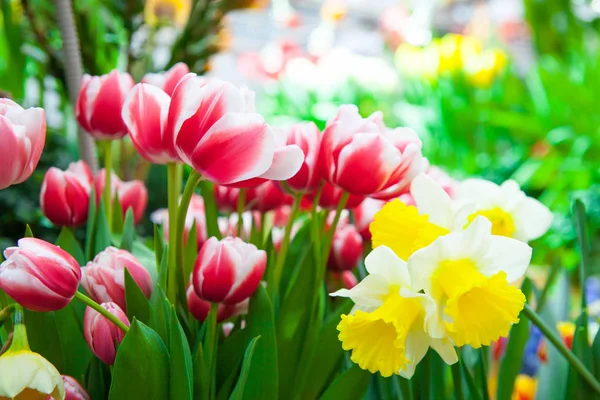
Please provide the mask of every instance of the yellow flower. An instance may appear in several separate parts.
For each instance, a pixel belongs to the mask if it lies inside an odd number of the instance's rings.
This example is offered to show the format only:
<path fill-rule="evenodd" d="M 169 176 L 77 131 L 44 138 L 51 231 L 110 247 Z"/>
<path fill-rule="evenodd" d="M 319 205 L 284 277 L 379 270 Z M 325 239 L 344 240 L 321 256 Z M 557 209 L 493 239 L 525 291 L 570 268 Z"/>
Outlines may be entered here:
<path fill-rule="evenodd" d="M 17 399 L 46 400 L 48 396 L 54 399 L 60 400 L 64 399 L 65 393 L 62 379 L 60 374 L 53 365 L 40 355 L 28 350 L 21 350 L 13 351 L 9 350 L 0 357 L 0 396 L 0 400 Z"/>
<path fill-rule="evenodd" d="M 432 243 L 435 239 L 452 231 L 463 229 L 469 215 L 472 211 L 472 207 L 468 204 L 455 203 L 442 188 L 431 178 L 424 174 L 420 174 L 413 181 L 411 185 L 411 194 L 416 202 L 416 206 L 407 206 L 399 200 L 388 202 L 380 211 L 375 214 L 374 219 L 370 226 L 373 248 L 384 245 L 392 249 L 401 259 L 406 260 L 416 251 Z"/>
<path fill-rule="evenodd" d="M 484 51 L 486 52 L 474 54 L 472 57 L 465 60 L 464 70 L 469 80 L 474 86 L 481 87 L 489 87 L 497 76 L 505 70 L 507 63 L 507 58 L 506 53 L 498 49 L 494 49 Z"/>
<path fill-rule="evenodd" d="M 470 179 L 463 181 L 459 186 L 456 194 L 457 200 L 473 203 L 475 207 L 474 211 L 468 218 L 468 224 L 478 216 L 483 216 L 492 222 L 492 234 L 510 237 L 526 242 L 542 236 L 549 228 L 553 218 L 550 210 L 537 200 L 526 196 L 515 181 L 511 180 L 506 181 L 500 185 L 481 179 Z"/>
<path fill-rule="evenodd" d="M 187 24 L 192 8 L 192 4 L 191 0 L 146 0 L 144 12 L 144 17 L 147 24 L 152 26 L 156 26 L 163 23 L 169 23 L 181 28 Z"/>
<path fill-rule="evenodd" d="M 453 342 L 458 346 L 469 345 L 477 349 L 507 335 L 512 324 L 519 321 L 518 316 L 524 305 L 525 297 L 521 291 L 509 284 L 523 276 L 530 262 L 532 250 L 527 244 L 517 240 L 491 234 L 492 223 L 482 217 L 477 217 L 464 231 L 456 232 L 440 237 L 429 246 L 414 253 L 407 262 L 414 290 L 422 290 L 433 298 L 438 305 L 440 320 Z"/>
<path fill-rule="evenodd" d="M 449 365 L 457 362 L 457 355 L 451 343 L 446 337 L 443 326 L 439 322 L 435 303 L 429 295 L 412 291 L 406 262 L 397 257 L 391 249 L 381 246 L 371 252 L 365 259 L 365 265 L 369 275 L 351 290 L 342 289 L 330 295 L 351 298 L 356 305 L 352 314 L 342 315 L 342 319 L 337 328 L 343 349 L 352 351 L 351 360 L 372 373 L 378 372 L 385 377 L 398 374 L 406 378 L 411 378 L 417 365 L 431 346 Z"/>
<path fill-rule="evenodd" d="M 534 400 L 535 398 L 537 387 L 537 380 L 534 378 L 524 374 L 519 374 L 516 378 L 512 396 L 512 400 Z"/>

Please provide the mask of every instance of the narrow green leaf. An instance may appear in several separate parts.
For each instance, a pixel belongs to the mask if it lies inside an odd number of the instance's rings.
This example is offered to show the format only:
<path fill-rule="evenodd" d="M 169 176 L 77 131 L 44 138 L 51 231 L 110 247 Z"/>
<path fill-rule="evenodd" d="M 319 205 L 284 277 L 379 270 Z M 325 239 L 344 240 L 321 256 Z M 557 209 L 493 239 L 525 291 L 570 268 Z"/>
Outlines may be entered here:
<path fill-rule="evenodd" d="M 202 180 L 199 184 L 200 189 L 204 202 L 206 221 L 207 231 L 208 237 L 216 237 L 219 239 L 221 238 L 221 234 L 217 223 L 218 213 L 214 196 L 214 188 L 213 184 L 206 180 Z"/>
<path fill-rule="evenodd" d="M 129 330 L 118 349 L 113 372 L 113 377 L 110 389 L 109 400 L 118 400 L 139 398 L 156 399 L 169 399 L 169 355 L 164 343 L 156 332 L 142 323 L 134 319 Z"/>
<path fill-rule="evenodd" d="M 206 374 L 205 372 L 207 368 L 206 362 L 206 358 L 203 349 L 201 341 L 194 356 L 193 363 L 194 363 L 193 372 L 194 370 L 193 379 L 193 383 L 194 393 L 196 394 L 196 398 L 198 398 L 200 393 L 204 393 L 204 389 L 209 383 L 206 379 Z"/>
<path fill-rule="evenodd" d="M 125 293 L 126 299 L 126 312 L 129 320 L 133 320 L 134 317 L 141 322 L 148 324 L 150 320 L 151 311 L 150 304 L 148 300 L 131 275 L 129 271 L 125 268 L 124 271 Z"/>
<path fill-rule="evenodd" d="M 253 355 L 256 345 L 260 338 L 260 336 L 257 336 L 249 343 L 245 353 L 242 365 L 242 369 L 238 380 L 236 385 L 230 397 L 230 400 L 242 400 L 244 396 L 245 388 L 248 378 Z"/>
<path fill-rule="evenodd" d="M 185 335 L 176 315 L 175 309 L 171 305 L 170 314 L 170 325 L 169 343 L 170 365 L 170 400 L 191 400 L 194 398 L 193 393 L 193 369 L 191 352 Z"/>
<path fill-rule="evenodd" d="M 113 202 L 112 209 L 112 227 L 111 232 L 120 233 L 123 231 L 124 223 L 123 212 L 119 198 L 117 193 Z"/>
<path fill-rule="evenodd" d="M 111 380 L 111 375 L 109 366 L 103 363 L 97 357 L 92 357 L 85 374 L 85 386 L 86 390 L 92 399 L 107 399 Z"/>
<path fill-rule="evenodd" d="M 592 346 L 592 358 L 594 363 L 594 367 L 595 377 L 600 380 L 600 330 L 596 333 Z"/>
<path fill-rule="evenodd" d="M 27 223 L 24 235 L 25 238 L 33 238 L 34 236 L 30 226 Z"/>
<path fill-rule="evenodd" d="M 572 351 L 593 374 L 594 363 L 592 356 L 592 350 L 589 345 L 588 324 L 588 316 L 584 310 L 577 320 L 575 332 L 573 338 L 572 347 Z M 574 398 L 592 399 L 597 397 L 592 389 L 570 365 L 567 388 L 567 396 L 569 399 Z"/>
<path fill-rule="evenodd" d="M 154 239 L 153 241 L 154 245 L 153 247 L 155 255 L 156 265 L 160 265 L 161 263 L 164 246 L 164 239 L 162 230 L 159 225 L 154 224 Z"/>
<path fill-rule="evenodd" d="M 168 325 L 170 318 L 170 309 L 171 305 L 168 300 L 162 288 L 156 287 L 151 297 L 150 301 L 152 313 L 151 314 L 149 326 L 156 331 L 165 342 L 168 342 L 168 335 L 169 329 Z"/>
<path fill-rule="evenodd" d="M 436 352 L 429 350 L 430 364 L 430 387 L 429 392 L 432 399 L 443 399 L 447 397 L 445 392 L 446 384 L 446 371 L 447 365 Z"/>
<path fill-rule="evenodd" d="M 337 377 L 320 398 L 320 400 L 337 400 L 341 399 L 348 400 L 360 400 L 363 396 L 367 389 L 371 374 L 367 371 L 363 370 L 356 364 Z"/>
<path fill-rule="evenodd" d="M 456 367 L 460 366 L 460 373 L 462 377 L 467 384 L 469 391 L 470 397 L 466 397 L 474 400 L 483 400 L 480 392 L 482 388 L 480 385 L 477 385 L 472 375 L 462 357 L 459 357 L 458 363 L 461 363 Z"/>
<path fill-rule="evenodd" d="M 196 221 L 194 221 L 191 229 L 188 234 L 187 240 L 184 247 L 184 276 L 186 280 L 183 284 L 187 283 L 187 280 L 192 272 L 198 253 L 197 238 Z"/>
<path fill-rule="evenodd" d="M 86 226 L 86 233 L 85 252 L 87 260 L 88 261 L 92 260 L 95 257 L 94 248 L 96 232 L 97 219 L 96 198 L 95 193 L 93 188 L 90 194 L 90 200 L 88 212 L 88 218 Z"/>
<path fill-rule="evenodd" d="M 133 209 L 129 208 L 127 211 L 124 223 L 121 243 L 120 248 L 131 252 L 136 235 L 134 221 L 133 213 Z"/>
<path fill-rule="evenodd" d="M 497 390 L 497 400 L 510 400 L 512 396 L 514 384 L 516 378 L 521 368 L 524 350 L 529 336 L 530 327 L 529 320 L 521 312 L 519 323 L 515 324 L 511 329 L 506 347 L 505 353 L 500 363 Z M 532 285 L 529 279 L 525 279 L 521 289 L 527 298 L 531 296 Z"/>
<path fill-rule="evenodd" d="M 581 290 L 581 312 L 584 314 L 587 306 L 586 302 L 585 289 L 584 291 L 587 275 L 587 268 L 589 252 L 589 243 L 586 220 L 587 219 L 585 207 L 581 200 L 577 199 L 575 202 L 574 208 L 580 256 L 581 259 L 579 268 L 580 274 L 579 273 L 580 282 L 579 282 Z"/>
<path fill-rule="evenodd" d="M 104 203 L 100 201 L 99 211 L 97 217 L 96 227 L 95 234 L 93 249 L 94 256 L 104 250 L 111 245 L 111 237 L 106 216 L 104 209 Z"/>
<path fill-rule="evenodd" d="M 85 265 L 85 255 L 79 243 L 73 234 L 72 230 L 67 227 L 63 227 L 60 232 L 58 237 L 56 241 L 56 245 L 62 249 L 66 251 L 75 258 L 80 265 Z"/>

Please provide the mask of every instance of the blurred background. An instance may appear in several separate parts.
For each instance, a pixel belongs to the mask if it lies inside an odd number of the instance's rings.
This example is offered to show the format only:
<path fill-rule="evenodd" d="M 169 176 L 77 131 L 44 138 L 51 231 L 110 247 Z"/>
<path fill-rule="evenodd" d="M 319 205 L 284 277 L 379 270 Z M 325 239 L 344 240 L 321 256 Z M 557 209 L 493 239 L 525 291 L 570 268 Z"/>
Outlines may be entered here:
<path fill-rule="evenodd" d="M 595 232 L 600 224 L 600 105 L 596 98 L 600 90 L 600 0 L 495 0 L 491 1 L 407 0 L 75 0 L 74 10 L 85 72 L 99 76 L 115 68 L 129 71 L 137 82 L 145 73 L 165 70 L 179 61 L 187 63 L 192 71 L 246 85 L 257 92 L 257 108 L 271 124 L 284 126 L 299 120 L 314 120 L 322 129 L 339 104 L 356 103 L 365 116 L 382 109 L 388 126 L 409 126 L 421 134 L 427 158 L 457 179 L 478 175 L 498 182 L 513 178 L 529 193 L 550 207 L 556 216 L 550 233 L 535 243 L 535 262 L 540 265 L 558 264 L 573 269 L 578 261 L 571 211 L 572 199 L 581 198 L 588 208 L 589 225 Z M 37 236 L 51 240 L 58 233 L 39 211 L 39 187 L 45 171 L 51 164 L 63 168 L 77 157 L 77 128 L 65 86 L 67 60 L 57 22 L 59 0 L 0 0 L 0 94 L 27 106 L 45 107 L 49 124 L 46 149 L 35 175 L 27 182 L 0 192 L 0 248 L 7 246 L 23 235 L 24 223 L 29 223 Z M 145 179 L 151 193 L 148 213 L 166 204 L 165 170 L 144 163 L 126 142 L 120 148 L 118 174 L 124 179 Z M 150 221 L 139 228 L 142 233 L 151 231 Z"/>

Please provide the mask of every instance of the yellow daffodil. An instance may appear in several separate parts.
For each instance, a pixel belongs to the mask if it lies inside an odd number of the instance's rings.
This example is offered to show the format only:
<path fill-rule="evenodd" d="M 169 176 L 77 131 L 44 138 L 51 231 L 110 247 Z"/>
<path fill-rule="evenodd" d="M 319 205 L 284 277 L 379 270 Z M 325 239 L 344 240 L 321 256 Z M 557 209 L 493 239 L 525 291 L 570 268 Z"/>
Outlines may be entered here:
<path fill-rule="evenodd" d="M 507 335 L 512 324 L 519 321 L 518 316 L 524 305 L 525 297 L 519 289 L 509 285 L 523 276 L 530 262 L 532 251 L 531 247 L 520 241 L 502 236 L 496 236 L 491 234 L 492 224 L 485 217 L 477 217 L 464 231 L 454 232 L 440 237 L 430 245 L 414 253 L 407 262 L 414 290 L 423 290 L 435 300 L 439 309 L 440 319 L 445 327 L 448 335 L 457 346 L 469 345 L 477 349 Z"/>
<path fill-rule="evenodd" d="M 181 28 L 186 25 L 192 9 L 192 0 L 146 0 L 144 11 L 144 17 L 147 24 L 153 26 L 159 25 L 161 23 L 169 23 Z"/>
<path fill-rule="evenodd" d="M 537 200 L 526 196 L 515 181 L 509 180 L 500 185 L 481 179 L 468 179 L 460 184 L 457 191 L 457 199 L 473 203 L 476 209 L 469 217 L 470 222 L 478 216 L 484 216 L 492 222 L 492 234 L 510 237 L 526 242 L 542 236 L 549 228 L 553 218 L 550 210 Z"/>
<path fill-rule="evenodd" d="M 391 249 L 382 245 L 371 252 L 365 259 L 365 265 L 369 275 L 353 288 L 340 290 L 330 295 L 351 298 L 356 305 L 352 313 L 348 315 L 342 315 L 342 320 L 338 326 L 340 340 L 344 349 L 352 351 L 351 360 L 372 373 L 378 372 L 385 377 L 397 374 L 409 379 L 414 373 L 416 366 L 425 355 L 430 347 L 439 353 L 446 363 L 451 364 L 457 362 L 457 355 L 452 345 L 445 335 L 444 328 L 437 315 L 436 304 L 430 296 L 412 290 L 406 262 L 397 257 Z"/>
<path fill-rule="evenodd" d="M 64 384 L 61 376 L 57 369 L 48 361 L 40 355 L 31 351 L 28 344 L 25 326 L 22 320 L 22 310 L 18 307 L 15 312 L 15 322 L 12 341 L 8 350 L 0 356 L 0 400 L 7 400 L 11 399 L 18 400 L 45 400 L 49 398 L 57 400 L 63 400 L 65 396 Z"/>
<path fill-rule="evenodd" d="M 534 400 L 535 398 L 537 387 L 537 380 L 530 376 L 523 374 L 519 374 L 516 378 L 514 386 L 513 393 L 511 399 L 514 400 Z"/>
<path fill-rule="evenodd" d="M 452 231 L 462 230 L 467 222 L 467 216 L 474 212 L 471 204 L 453 201 L 437 182 L 425 174 L 420 174 L 413 180 L 410 192 L 417 206 L 408 206 L 399 200 L 390 201 L 374 216 L 374 220 L 370 226 L 372 237 L 373 248 L 384 245 L 392 249 L 401 259 L 406 260 L 416 251 L 432 243 L 435 239 Z"/>

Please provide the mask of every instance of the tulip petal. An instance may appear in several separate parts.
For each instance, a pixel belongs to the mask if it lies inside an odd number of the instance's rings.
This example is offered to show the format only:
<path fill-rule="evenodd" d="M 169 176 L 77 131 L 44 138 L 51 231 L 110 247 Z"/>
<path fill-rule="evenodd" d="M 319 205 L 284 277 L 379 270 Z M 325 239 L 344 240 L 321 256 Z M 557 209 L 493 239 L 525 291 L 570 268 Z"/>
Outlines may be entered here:
<path fill-rule="evenodd" d="M 259 177 L 271 180 L 285 180 L 294 176 L 300 169 L 304 160 L 304 154 L 298 145 L 290 145 L 281 147 L 275 149 L 272 166 L 264 173 Z"/>

